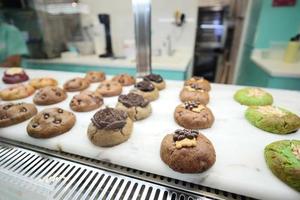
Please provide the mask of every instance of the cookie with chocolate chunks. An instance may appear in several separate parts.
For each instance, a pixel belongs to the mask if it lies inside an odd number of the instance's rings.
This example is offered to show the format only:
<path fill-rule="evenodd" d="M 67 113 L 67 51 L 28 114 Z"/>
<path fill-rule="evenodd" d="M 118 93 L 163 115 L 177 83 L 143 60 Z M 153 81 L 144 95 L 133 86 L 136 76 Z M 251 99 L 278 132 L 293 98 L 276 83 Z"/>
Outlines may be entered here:
<path fill-rule="evenodd" d="M 128 74 L 120 74 L 112 78 L 112 82 L 113 81 L 119 82 L 122 86 L 129 86 L 135 84 L 136 81 L 134 77 Z"/>
<path fill-rule="evenodd" d="M 181 91 L 179 96 L 181 101 L 184 102 L 189 101 L 193 101 L 198 102 L 205 105 L 208 104 L 209 100 L 209 96 L 208 92 L 204 90 L 196 84 L 192 84 L 187 86 L 186 87 L 185 85 Z"/>
<path fill-rule="evenodd" d="M 7 88 L 1 90 L 0 93 L 0 98 L 3 100 L 8 100 L 6 101 L 13 100 L 14 100 L 26 98 L 32 95 L 35 91 L 35 90 L 31 85 L 27 84 L 17 84 L 12 86 L 11 86 Z"/>
<path fill-rule="evenodd" d="M 36 138 L 50 138 L 65 133 L 70 130 L 74 125 L 76 121 L 76 119 L 75 115 L 71 112 L 64 110 L 60 108 L 49 108 L 40 112 L 33 118 L 32 119 L 27 126 L 27 131 L 29 136 Z"/>
<path fill-rule="evenodd" d="M 126 95 L 120 95 L 118 99 L 118 102 L 116 106 L 116 109 L 122 110 L 126 112 L 130 118 L 134 121 L 141 120 L 146 118 L 151 114 L 152 110 L 151 106 L 148 100 L 144 99 L 144 97 L 140 95 L 134 93 L 130 93 Z"/>
<path fill-rule="evenodd" d="M 216 154 L 213 145 L 210 140 L 196 130 L 184 129 L 179 129 L 173 133 L 165 136 L 161 143 L 160 154 L 162 161 L 175 171 L 183 173 L 200 173 L 205 171 L 212 167 L 215 162 L 216 158 Z"/>
<path fill-rule="evenodd" d="M 105 73 L 100 71 L 90 71 L 86 73 L 85 79 L 86 79 L 90 82 L 92 83 L 101 82 L 105 80 L 106 78 Z"/>
<path fill-rule="evenodd" d="M 87 132 L 88 137 L 93 144 L 97 146 L 106 147 L 117 145 L 124 142 L 129 139 L 133 129 L 133 122 L 128 116 L 126 112 L 112 108 L 107 108 L 99 110 L 93 117 L 89 126 Z"/>
<path fill-rule="evenodd" d="M 142 96 L 146 99 L 150 101 L 154 101 L 154 100 L 158 99 L 159 95 L 158 89 L 149 81 L 141 81 L 137 83 L 136 82 L 134 89 L 130 92 L 138 94 Z"/>
<path fill-rule="evenodd" d="M 47 87 L 41 88 L 35 95 L 33 99 L 33 102 L 38 105 L 50 105 L 58 103 L 63 101 L 67 98 L 67 94 L 62 88 L 54 86 L 49 86 Z"/>
<path fill-rule="evenodd" d="M 66 90 L 68 92 L 72 92 L 81 91 L 87 89 L 89 87 L 90 83 L 87 79 L 79 77 L 77 77 L 67 81 L 63 86 L 64 90 Z"/>
<path fill-rule="evenodd" d="M 203 89 L 201 90 L 210 91 L 211 89 L 211 87 L 209 81 L 208 81 L 202 77 L 199 77 L 196 76 L 192 77 L 184 82 L 184 86 L 198 85 L 197 86 L 197 87 Z"/>
<path fill-rule="evenodd" d="M 187 101 L 177 106 L 174 113 L 174 118 L 177 123 L 181 126 L 185 128 L 192 129 L 203 129 L 210 128 L 214 122 L 214 118 L 213 114 L 209 108 L 204 105 L 197 102 L 191 101 Z"/>
<path fill-rule="evenodd" d="M 148 81 L 149 81 L 159 90 L 163 90 L 166 86 L 166 84 L 161 75 L 157 74 L 150 74 L 145 76 L 144 75 L 143 80 Z"/>
<path fill-rule="evenodd" d="M 29 119 L 37 113 L 37 110 L 34 104 L 26 103 L 8 103 L 0 105 L 0 127 L 5 127 L 20 123 Z"/>
<path fill-rule="evenodd" d="M 70 107 L 73 111 L 82 112 L 86 112 L 94 110 L 98 108 L 102 105 L 103 105 L 103 100 L 102 95 L 98 92 L 96 91 L 94 92 L 86 90 L 79 94 L 75 95 L 72 99 L 70 103 Z"/>
<path fill-rule="evenodd" d="M 108 97 L 117 96 L 121 94 L 122 92 L 122 85 L 119 83 L 115 81 L 105 81 L 101 83 L 99 87 L 98 87 L 96 91 L 100 93 L 103 97 Z"/>

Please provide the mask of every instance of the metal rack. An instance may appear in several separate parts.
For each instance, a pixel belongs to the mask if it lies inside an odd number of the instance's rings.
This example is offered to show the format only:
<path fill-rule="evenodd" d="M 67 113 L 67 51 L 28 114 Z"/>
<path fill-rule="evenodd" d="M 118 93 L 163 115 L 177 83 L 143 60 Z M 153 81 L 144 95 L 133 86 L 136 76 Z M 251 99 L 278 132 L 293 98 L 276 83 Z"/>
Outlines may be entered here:
<path fill-rule="evenodd" d="M 36 184 L 42 183 L 44 187 L 48 187 L 49 192 L 48 199 L 116 199 L 138 199 L 184 200 L 239 199 L 248 200 L 250 198 L 227 192 L 185 182 L 141 171 L 112 164 L 107 162 L 95 160 L 71 154 L 54 151 L 38 147 L 1 138 L 0 141 L 0 171 L 6 170 L 18 177 L 25 180 L 31 180 Z"/>

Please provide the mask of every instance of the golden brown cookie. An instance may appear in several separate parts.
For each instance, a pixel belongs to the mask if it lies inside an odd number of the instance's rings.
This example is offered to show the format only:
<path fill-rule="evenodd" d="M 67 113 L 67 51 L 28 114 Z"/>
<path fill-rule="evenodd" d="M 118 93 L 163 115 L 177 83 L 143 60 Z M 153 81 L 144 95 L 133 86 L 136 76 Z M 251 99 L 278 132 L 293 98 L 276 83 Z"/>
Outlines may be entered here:
<path fill-rule="evenodd" d="M 208 92 L 197 87 L 197 85 L 193 85 L 189 86 L 184 86 L 180 93 L 180 99 L 182 102 L 191 101 L 195 101 L 205 105 L 208 104 L 209 100 L 209 96 Z"/>
<path fill-rule="evenodd" d="M 158 74 L 150 74 L 148 75 L 143 77 L 143 80 L 148 81 L 149 81 L 159 90 L 163 90 L 166 86 L 166 84 L 162 77 Z"/>
<path fill-rule="evenodd" d="M 84 78 L 83 78 L 78 77 L 74 78 L 66 82 L 63 87 L 64 87 L 64 90 L 68 91 L 66 92 L 71 92 L 80 91 L 84 90 L 88 88 L 90 83 L 89 82 L 89 81 Z"/>
<path fill-rule="evenodd" d="M 106 78 L 105 73 L 100 71 L 90 71 L 86 74 L 85 78 L 92 83 L 101 82 L 105 80 Z"/>
<path fill-rule="evenodd" d="M 87 133 L 88 137 L 93 144 L 99 146 L 104 147 L 108 147 L 112 146 L 117 145 L 124 142 L 129 139 L 133 129 L 133 122 L 124 111 L 111 108 L 107 108 L 99 110 L 93 117 L 92 121 L 89 126 Z"/>
<path fill-rule="evenodd" d="M 75 115 L 72 113 L 67 111 L 60 108 L 49 108 L 40 112 L 31 120 L 27 126 L 27 131 L 30 136 L 36 138 L 50 138 L 64 133 L 68 131 L 74 126 L 76 119 Z"/>
<path fill-rule="evenodd" d="M 100 93 L 103 97 L 108 97 L 117 96 L 121 94 L 122 92 L 122 85 L 119 83 L 115 81 L 105 81 L 101 83 L 99 87 L 98 87 L 96 91 Z"/>
<path fill-rule="evenodd" d="M 215 163 L 216 157 L 215 151 L 212 142 L 203 135 L 197 131 L 193 130 L 184 129 L 180 129 L 171 134 L 166 135 L 162 141 L 161 145 L 160 154 L 162 160 L 171 168 L 175 171 L 183 173 L 199 173 L 203 172 L 211 167 Z"/>
<path fill-rule="evenodd" d="M 141 120 L 146 118 L 151 115 L 152 110 L 151 106 L 148 100 L 144 99 L 143 96 L 137 94 L 131 93 L 130 93 L 126 95 L 120 95 L 118 99 L 118 104 L 117 102 L 116 109 L 117 109 L 125 111 L 128 115 L 133 121 Z"/>
<path fill-rule="evenodd" d="M 38 105 L 50 105 L 58 103 L 64 101 L 67 97 L 67 95 L 65 91 L 59 87 L 53 86 L 48 86 L 38 90 L 33 99 L 33 102 Z"/>
<path fill-rule="evenodd" d="M 204 105 L 194 102 L 189 101 L 184 103 L 177 106 L 174 113 L 174 118 L 177 123 L 178 124 L 183 127 L 189 129 L 201 129 L 210 128 L 212 125 L 214 121 L 214 117 L 210 109 Z"/>
<path fill-rule="evenodd" d="M 42 77 L 44 78 L 37 78 L 33 79 L 28 83 L 36 89 L 38 89 L 49 86 L 57 86 L 58 83 L 57 82 L 54 78 L 46 77 Z"/>
<path fill-rule="evenodd" d="M 134 89 L 130 91 L 133 93 L 138 94 L 142 96 L 146 99 L 150 101 L 153 101 L 159 98 L 159 92 L 157 88 L 149 81 L 141 81 L 137 83 L 136 82 Z"/>
<path fill-rule="evenodd" d="M 79 94 L 74 96 L 71 101 L 70 103 L 70 107 L 73 111 L 82 112 L 86 112 L 94 110 L 98 108 L 102 105 L 103 105 L 103 100 L 102 95 L 98 92 L 97 91 L 95 92 L 84 90 L 86 91 L 83 91 Z"/>
<path fill-rule="evenodd" d="M 34 104 L 24 103 L 8 103 L 0 105 L 0 127 L 5 127 L 20 123 L 29 119 L 37 113 L 37 110 Z"/>
<path fill-rule="evenodd" d="M 135 78 L 132 76 L 128 74 L 122 74 L 118 75 L 112 78 L 112 81 L 116 81 L 120 83 L 123 86 L 129 86 L 135 84 Z"/>
<path fill-rule="evenodd" d="M 31 86 L 27 84 L 28 85 L 21 84 L 18 84 L 11 86 L 0 91 L 0 98 L 3 100 L 15 100 L 25 98 L 31 96 L 35 91 L 35 89 Z"/>
<path fill-rule="evenodd" d="M 211 87 L 209 81 L 208 81 L 202 77 L 199 77 L 195 76 L 185 81 L 184 86 L 190 86 L 194 84 L 198 86 L 197 87 L 206 91 L 210 91 L 211 89 Z"/>

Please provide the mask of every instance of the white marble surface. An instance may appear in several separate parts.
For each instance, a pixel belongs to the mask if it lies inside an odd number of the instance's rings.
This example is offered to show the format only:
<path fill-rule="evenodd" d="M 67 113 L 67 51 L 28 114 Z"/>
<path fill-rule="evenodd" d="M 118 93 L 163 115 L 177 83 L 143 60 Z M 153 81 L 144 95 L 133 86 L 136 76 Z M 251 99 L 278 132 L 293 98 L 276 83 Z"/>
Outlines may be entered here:
<path fill-rule="evenodd" d="M 182 81 L 167 81 L 167 89 L 160 92 L 160 98 L 152 103 L 153 113 L 149 118 L 134 123 L 134 130 L 131 137 L 127 142 L 111 148 L 103 148 L 95 146 L 88 140 L 86 132 L 90 119 L 95 112 L 81 113 L 76 113 L 77 121 L 72 130 L 67 133 L 51 139 L 35 139 L 28 136 L 26 132 L 26 126 L 29 120 L 20 124 L 0 129 L 0 136 L 56 150 L 61 150 L 71 153 L 106 161 L 120 165 L 186 181 L 261 199 L 300 199 L 300 194 L 283 183 L 273 175 L 266 165 L 263 155 L 263 150 L 266 145 L 274 141 L 285 139 L 300 139 L 300 132 L 284 136 L 264 132 L 250 125 L 244 118 L 245 107 L 233 101 L 232 95 L 240 86 L 212 84 L 211 99 L 209 105 L 215 116 L 215 122 L 212 128 L 200 131 L 211 140 L 214 145 L 217 157 L 215 165 L 205 173 L 199 174 L 182 174 L 173 171 L 161 161 L 159 154 L 161 140 L 165 135 L 180 127 L 173 121 L 173 109 L 180 103 L 178 97 Z M 267 89 L 274 96 L 275 104 L 300 114 L 300 92 L 283 90 Z M 31 78 L 50 75 L 58 79 L 60 86 L 67 79 L 77 76 L 84 76 L 79 73 L 73 73 L 26 70 Z M 68 93 L 68 100 L 55 105 L 65 109 L 70 110 L 68 105 L 74 93 Z M 118 98 L 104 98 L 105 105 L 114 106 Z M 32 96 L 21 101 L 32 102 Z M 38 106 L 39 111 L 47 107 L 54 106 Z M 89 89 L 94 89 L 98 84 L 93 84 Z M 125 87 L 124 94 L 131 88 Z M 0 89 L 6 86 L 1 82 Z M 4 71 L 0 69 L 0 75 Z"/>
<path fill-rule="evenodd" d="M 84 56 L 80 55 L 72 58 L 65 58 L 43 59 L 27 59 L 30 63 L 53 64 L 74 64 L 74 66 L 79 65 L 84 65 L 112 67 L 116 67 L 120 68 L 124 67 L 129 68 L 135 68 L 136 64 L 135 60 L 129 59 L 121 59 L 103 58 L 99 58 L 98 55 L 86 55 Z M 193 56 L 187 53 L 177 50 L 173 56 L 162 56 L 152 57 L 152 68 L 155 69 L 165 70 L 182 71 L 186 71 L 189 64 Z"/>
<path fill-rule="evenodd" d="M 300 60 L 295 63 L 287 63 L 283 61 L 283 55 L 277 55 L 280 53 L 274 52 L 271 51 L 273 50 L 256 49 L 252 52 L 251 58 L 257 65 L 265 71 L 272 76 L 277 77 L 298 78 L 300 78 Z M 264 54 L 265 54 L 269 55 L 265 57 Z"/>

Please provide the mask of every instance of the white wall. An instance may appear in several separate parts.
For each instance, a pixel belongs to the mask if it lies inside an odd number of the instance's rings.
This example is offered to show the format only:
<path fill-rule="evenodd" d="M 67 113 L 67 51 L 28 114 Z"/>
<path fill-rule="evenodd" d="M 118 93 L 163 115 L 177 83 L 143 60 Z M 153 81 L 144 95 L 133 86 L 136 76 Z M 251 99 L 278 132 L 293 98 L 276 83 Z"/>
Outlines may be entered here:
<path fill-rule="evenodd" d="M 172 40 L 172 44 L 175 49 L 183 49 L 187 52 L 192 54 L 194 47 L 197 17 L 197 10 L 199 6 L 213 5 L 222 3 L 229 0 L 152 0 L 152 49 L 155 51 L 162 46 L 165 41 L 167 36 L 170 35 Z M 123 41 L 127 39 L 134 39 L 134 26 L 132 10 L 131 0 L 82 0 L 79 2 L 89 5 L 90 9 L 90 15 L 83 15 L 82 20 L 84 25 L 93 23 L 97 30 L 100 30 L 101 48 L 103 48 L 104 37 L 103 28 L 99 23 L 97 16 L 100 13 L 105 13 L 110 14 L 111 20 L 111 28 L 113 44 L 113 47 L 116 54 L 122 54 Z M 174 19 L 174 14 L 177 9 L 186 15 L 187 23 L 181 27 L 177 27 L 170 22 Z"/>

